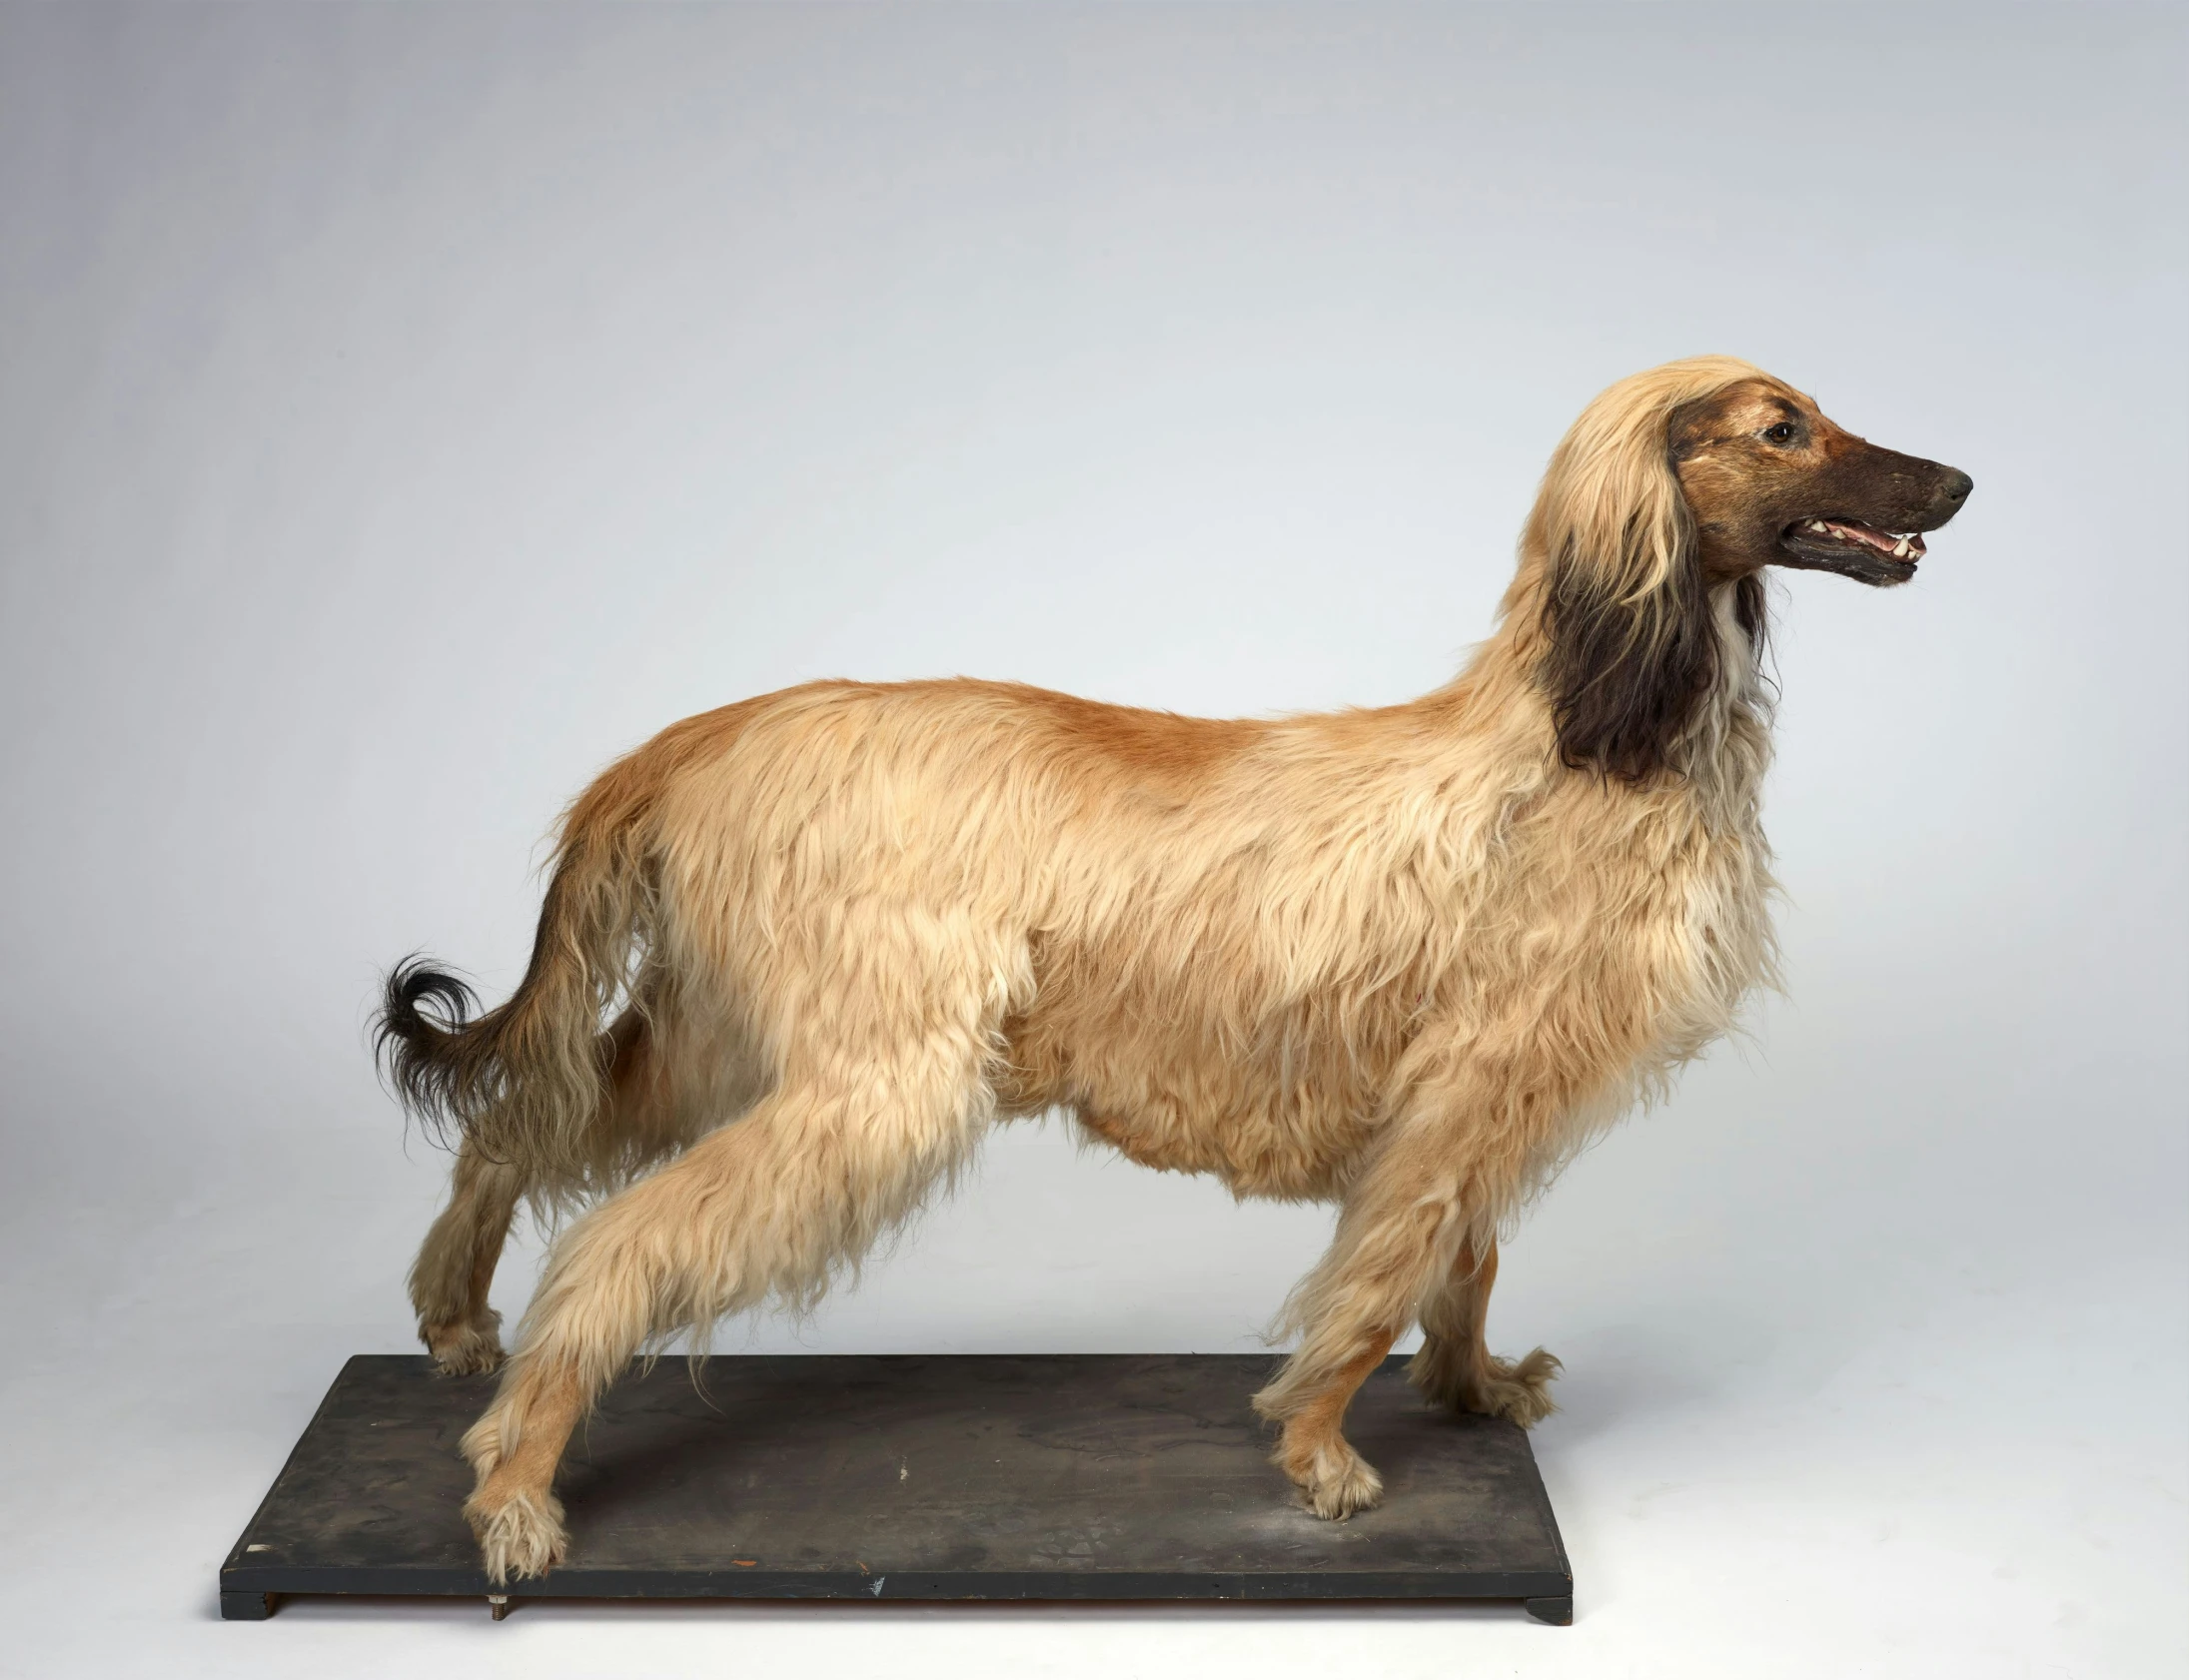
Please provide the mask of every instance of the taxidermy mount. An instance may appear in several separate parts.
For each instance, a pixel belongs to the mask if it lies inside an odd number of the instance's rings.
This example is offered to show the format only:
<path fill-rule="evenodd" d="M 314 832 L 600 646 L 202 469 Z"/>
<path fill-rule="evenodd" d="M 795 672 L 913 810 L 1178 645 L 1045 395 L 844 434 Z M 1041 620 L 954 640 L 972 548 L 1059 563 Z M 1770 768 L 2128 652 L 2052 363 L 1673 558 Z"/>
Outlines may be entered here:
<path fill-rule="evenodd" d="M 1573 1153 L 1721 1034 L 1772 969 L 1769 858 L 1756 807 L 1769 752 L 1763 568 L 1825 569 L 1877 587 L 1904 583 L 1972 486 L 1962 471 L 1872 445 L 1833 424 L 1807 397 L 1742 361 L 1680 361 L 1621 381 L 1590 405 L 1552 455 L 1495 632 L 1452 683 L 1405 705 L 1265 721 L 1192 719 L 987 681 L 816 682 L 683 720 L 606 769 L 565 812 L 529 971 L 509 1001 L 478 1017 L 463 983 L 417 959 L 390 974 L 377 1041 L 406 1104 L 461 1136 L 452 1191 L 410 1277 L 423 1339 L 448 1372 L 503 1368 L 497 1396 L 462 1442 L 478 1481 L 465 1508 L 496 1582 L 549 1570 L 566 1545 L 552 1478 L 573 1427 L 636 1351 L 769 1301 L 802 1306 L 966 1161 L 992 1123 L 1056 1110 L 1137 1163 L 1216 1176 L 1238 1194 L 1338 1205 L 1334 1242 L 1285 1307 L 1297 1348 L 1253 1403 L 1279 1427 L 1275 1461 L 1316 1515 L 1339 1519 L 1378 1502 L 1380 1479 L 1341 1433 L 1352 1393 L 1411 1326 L 1426 1334 L 1409 1374 L 1432 1402 L 1532 1424 L 1550 1409 L 1551 1355 L 1496 1358 L 1483 1341 L 1500 1232 Z M 487 1294 L 515 1208 L 592 1208 L 558 1233 L 506 1365 Z"/>

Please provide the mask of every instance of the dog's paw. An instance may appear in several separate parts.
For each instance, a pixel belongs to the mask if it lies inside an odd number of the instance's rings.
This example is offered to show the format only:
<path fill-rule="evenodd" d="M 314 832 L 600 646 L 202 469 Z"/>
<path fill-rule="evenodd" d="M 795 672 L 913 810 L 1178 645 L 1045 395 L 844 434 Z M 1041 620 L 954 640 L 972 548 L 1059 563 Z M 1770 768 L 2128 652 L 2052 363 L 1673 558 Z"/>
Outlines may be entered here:
<path fill-rule="evenodd" d="M 1517 1362 L 1492 1357 L 1488 1362 L 1488 1373 L 1468 1385 L 1461 1402 L 1467 1410 L 1508 1419 L 1529 1429 L 1557 1408 L 1550 1394 L 1550 1384 L 1563 1367 L 1560 1360 L 1539 1346 Z"/>
<path fill-rule="evenodd" d="M 1381 1502 L 1383 1491 L 1381 1476 L 1341 1437 L 1333 1437 L 1309 1452 L 1282 1455 L 1280 1465 L 1299 1487 L 1303 1506 L 1325 1520 L 1342 1521 Z"/>
<path fill-rule="evenodd" d="M 1305 1505 L 1316 1515 L 1327 1520 L 1344 1521 L 1355 1513 L 1375 1507 L 1382 1500 L 1383 1484 L 1380 1475 L 1350 1446 L 1341 1442 L 1336 1453 L 1321 1454 L 1313 1477 L 1301 1483 Z"/>
<path fill-rule="evenodd" d="M 543 1576 L 565 1556 L 569 1537 L 562 1523 L 562 1505 L 551 1495 L 520 1490 L 500 1494 L 491 1486 L 482 1488 L 464 1505 L 464 1513 L 480 1543 L 486 1575 L 499 1586 L 511 1579 Z"/>
<path fill-rule="evenodd" d="M 421 1339 L 433 1354 L 437 1369 L 442 1375 L 459 1376 L 490 1372 L 500 1367 L 506 1357 L 499 1337 L 500 1313 L 490 1312 L 478 1320 L 421 1326 Z"/>

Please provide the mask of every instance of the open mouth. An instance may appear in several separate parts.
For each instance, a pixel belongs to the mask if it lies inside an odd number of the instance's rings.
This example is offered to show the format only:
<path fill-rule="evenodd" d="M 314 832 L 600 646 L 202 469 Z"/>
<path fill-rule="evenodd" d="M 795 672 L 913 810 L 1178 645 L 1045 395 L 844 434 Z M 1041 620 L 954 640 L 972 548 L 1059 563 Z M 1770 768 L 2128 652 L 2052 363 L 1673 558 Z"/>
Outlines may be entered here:
<path fill-rule="evenodd" d="M 1896 533 L 1849 519 L 1809 517 L 1797 521 L 1781 533 L 1780 544 L 1790 557 L 1782 563 L 1841 572 L 1870 583 L 1898 583 L 1911 579 L 1926 548 L 1920 533 Z"/>

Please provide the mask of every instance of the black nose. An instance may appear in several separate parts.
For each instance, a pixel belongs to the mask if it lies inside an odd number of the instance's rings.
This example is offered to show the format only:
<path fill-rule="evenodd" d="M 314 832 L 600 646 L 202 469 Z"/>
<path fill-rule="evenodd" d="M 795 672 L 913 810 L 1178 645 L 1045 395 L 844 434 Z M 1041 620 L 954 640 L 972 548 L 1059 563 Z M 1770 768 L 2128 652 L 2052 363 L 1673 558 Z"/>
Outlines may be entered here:
<path fill-rule="evenodd" d="M 1957 504 L 1963 500 L 1973 487 L 1973 479 L 1964 472 L 1953 470 L 1943 484 L 1941 493 L 1946 501 Z"/>

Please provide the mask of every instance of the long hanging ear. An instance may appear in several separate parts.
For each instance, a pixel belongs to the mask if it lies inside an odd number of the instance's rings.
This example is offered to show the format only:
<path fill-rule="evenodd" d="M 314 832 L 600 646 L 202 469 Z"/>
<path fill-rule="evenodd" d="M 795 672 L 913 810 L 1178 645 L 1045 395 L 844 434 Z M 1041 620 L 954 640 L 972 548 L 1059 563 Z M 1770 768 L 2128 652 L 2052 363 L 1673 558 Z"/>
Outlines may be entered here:
<path fill-rule="evenodd" d="M 1668 456 L 1666 393 L 1625 383 L 1594 404 L 1556 451 L 1530 524 L 1527 541 L 1544 559 L 1548 573 L 1543 612 L 1546 645 L 1540 675 L 1553 707 L 1564 762 L 1640 783 L 1660 771 L 1718 675 L 1718 648 L 1701 574 L 1694 526 Z"/>
<path fill-rule="evenodd" d="M 1562 759 L 1576 768 L 1594 768 L 1639 783 L 1664 767 L 1672 745 L 1686 730 L 1718 674 L 1718 649 L 1691 537 L 1662 579 L 1635 598 L 1611 584 L 1602 556 L 1569 550 L 1555 562 L 1545 613 L 1550 642 L 1542 673 L 1553 702 Z"/>

